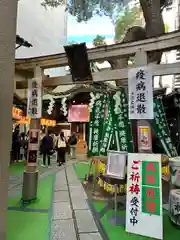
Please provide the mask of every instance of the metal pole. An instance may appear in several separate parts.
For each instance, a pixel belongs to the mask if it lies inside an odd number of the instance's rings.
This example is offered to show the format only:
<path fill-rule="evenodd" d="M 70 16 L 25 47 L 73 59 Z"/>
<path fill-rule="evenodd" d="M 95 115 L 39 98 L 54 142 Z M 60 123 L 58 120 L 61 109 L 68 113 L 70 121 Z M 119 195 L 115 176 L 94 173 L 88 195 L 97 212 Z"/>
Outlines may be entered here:
<path fill-rule="evenodd" d="M 115 184 L 114 188 L 115 186 L 115 193 L 114 202 L 115 206 L 114 210 L 115 218 L 115 226 L 117 223 L 117 184 Z"/>
<path fill-rule="evenodd" d="M 0 107 L 1 111 L 0 124 L 0 239 L 5 240 L 6 238 L 6 215 L 8 195 L 8 182 L 9 175 L 8 168 L 10 160 L 10 155 L 12 140 L 12 106 L 13 102 L 14 82 L 14 72 L 15 54 L 16 32 L 17 5 L 17 0 L 1 0 L 0 3 Z"/>

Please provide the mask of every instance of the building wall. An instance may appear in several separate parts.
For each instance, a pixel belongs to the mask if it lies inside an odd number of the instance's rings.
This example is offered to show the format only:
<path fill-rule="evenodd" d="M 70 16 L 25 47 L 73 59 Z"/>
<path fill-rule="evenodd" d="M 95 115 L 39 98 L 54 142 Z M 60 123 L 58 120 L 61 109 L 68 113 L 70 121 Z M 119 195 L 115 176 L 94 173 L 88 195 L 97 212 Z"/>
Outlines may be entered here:
<path fill-rule="evenodd" d="M 47 10 L 41 6 L 41 0 L 35 0 L 31 1 L 27 0 L 19 0 L 18 3 L 18 7 L 17 30 L 17 34 L 18 34 L 33 45 L 33 48 L 28 48 L 20 47 L 16 52 L 16 58 L 34 57 L 44 55 L 48 55 L 58 53 L 64 51 L 63 46 L 66 42 L 67 38 L 67 14 L 64 7 L 59 7 L 55 9 L 48 8 Z"/>

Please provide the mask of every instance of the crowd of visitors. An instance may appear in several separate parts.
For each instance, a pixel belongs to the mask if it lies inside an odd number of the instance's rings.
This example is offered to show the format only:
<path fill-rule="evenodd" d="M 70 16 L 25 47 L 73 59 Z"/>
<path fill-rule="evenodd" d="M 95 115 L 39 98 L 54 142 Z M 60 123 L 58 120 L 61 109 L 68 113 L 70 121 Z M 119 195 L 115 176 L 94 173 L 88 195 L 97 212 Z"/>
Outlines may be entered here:
<path fill-rule="evenodd" d="M 55 153 L 57 157 L 57 162 L 58 166 L 60 166 L 65 163 L 65 159 L 66 153 L 70 153 L 69 154 L 73 160 L 74 159 L 76 158 L 76 150 L 77 138 L 75 133 L 74 133 L 68 138 L 65 137 L 64 132 L 60 132 L 59 134 L 52 134 L 49 130 L 46 134 L 42 132 L 41 131 L 40 138 L 40 147 L 39 152 L 43 159 L 43 163 L 42 166 L 45 167 L 45 166 L 50 167 L 51 163 L 51 156 Z M 28 141 L 29 135 L 29 131 L 26 135 L 23 131 L 23 133 L 20 133 L 20 131 L 18 127 L 14 130 L 12 137 L 12 142 L 11 159 L 11 163 L 14 162 L 27 159 Z"/>
<path fill-rule="evenodd" d="M 56 157 L 57 155 L 57 160 L 58 166 L 60 166 L 65 163 L 65 160 L 66 152 L 68 152 L 72 158 L 76 158 L 76 153 L 75 155 L 76 150 L 77 138 L 74 132 L 68 139 L 64 136 L 64 132 L 60 132 L 60 134 L 59 135 L 55 134 L 53 135 L 48 132 L 47 135 L 43 136 L 40 147 L 41 151 L 41 152 L 43 155 L 43 165 L 41 166 L 46 166 L 46 159 L 47 157 L 48 163 L 47 165 L 50 166 L 50 162 L 51 156 L 55 151 L 57 152 Z"/>
<path fill-rule="evenodd" d="M 12 137 L 12 141 L 11 158 L 11 162 L 15 162 L 21 160 L 23 160 L 27 158 L 27 153 L 28 141 L 28 137 L 29 133 L 25 134 L 26 133 L 21 133 L 20 135 L 20 131 L 18 127 L 14 130 Z"/>

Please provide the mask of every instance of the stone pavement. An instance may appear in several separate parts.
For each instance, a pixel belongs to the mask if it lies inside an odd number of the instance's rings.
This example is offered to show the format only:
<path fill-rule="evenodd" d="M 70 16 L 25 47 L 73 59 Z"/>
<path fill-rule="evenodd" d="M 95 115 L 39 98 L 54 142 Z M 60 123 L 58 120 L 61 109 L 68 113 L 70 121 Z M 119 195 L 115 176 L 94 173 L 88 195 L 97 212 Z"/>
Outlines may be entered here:
<path fill-rule="evenodd" d="M 87 196 L 81 183 L 78 178 L 72 165 L 73 161 L 68 161 L 65 166 L 62 167 L 56 175 L 53 198 L 52 209 L 52 223 L 51 232 L 52 240 L 102 240 L 102 237 L 101 237 L 95 222 L 87 201 Z"/>

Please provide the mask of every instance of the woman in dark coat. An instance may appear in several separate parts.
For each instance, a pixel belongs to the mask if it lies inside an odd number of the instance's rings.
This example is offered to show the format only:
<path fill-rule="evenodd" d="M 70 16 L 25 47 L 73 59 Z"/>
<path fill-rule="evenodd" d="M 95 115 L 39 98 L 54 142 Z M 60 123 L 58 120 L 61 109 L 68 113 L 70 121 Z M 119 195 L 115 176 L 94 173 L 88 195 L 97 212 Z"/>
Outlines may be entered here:
<path fill-rule="evenodd" d="M 19 131 L 20 130 L 16 129 L 15 130 L 12 137 L 12 162 L 14 162 L 20 160 L 20 140 Z"/>
<path fill-rule="evenodd" d="M 47 135 L 43 137 L 41 146 L 41 150 L 43 155 L 43 165 L 41 166 L 46 166 L 46 156 L 48 160 L 48 167 L 50 167 L 50 161 L 52 153 L 53 147 L 53 138 L 51 136 L 49 130 L 47 134 Z"/>

